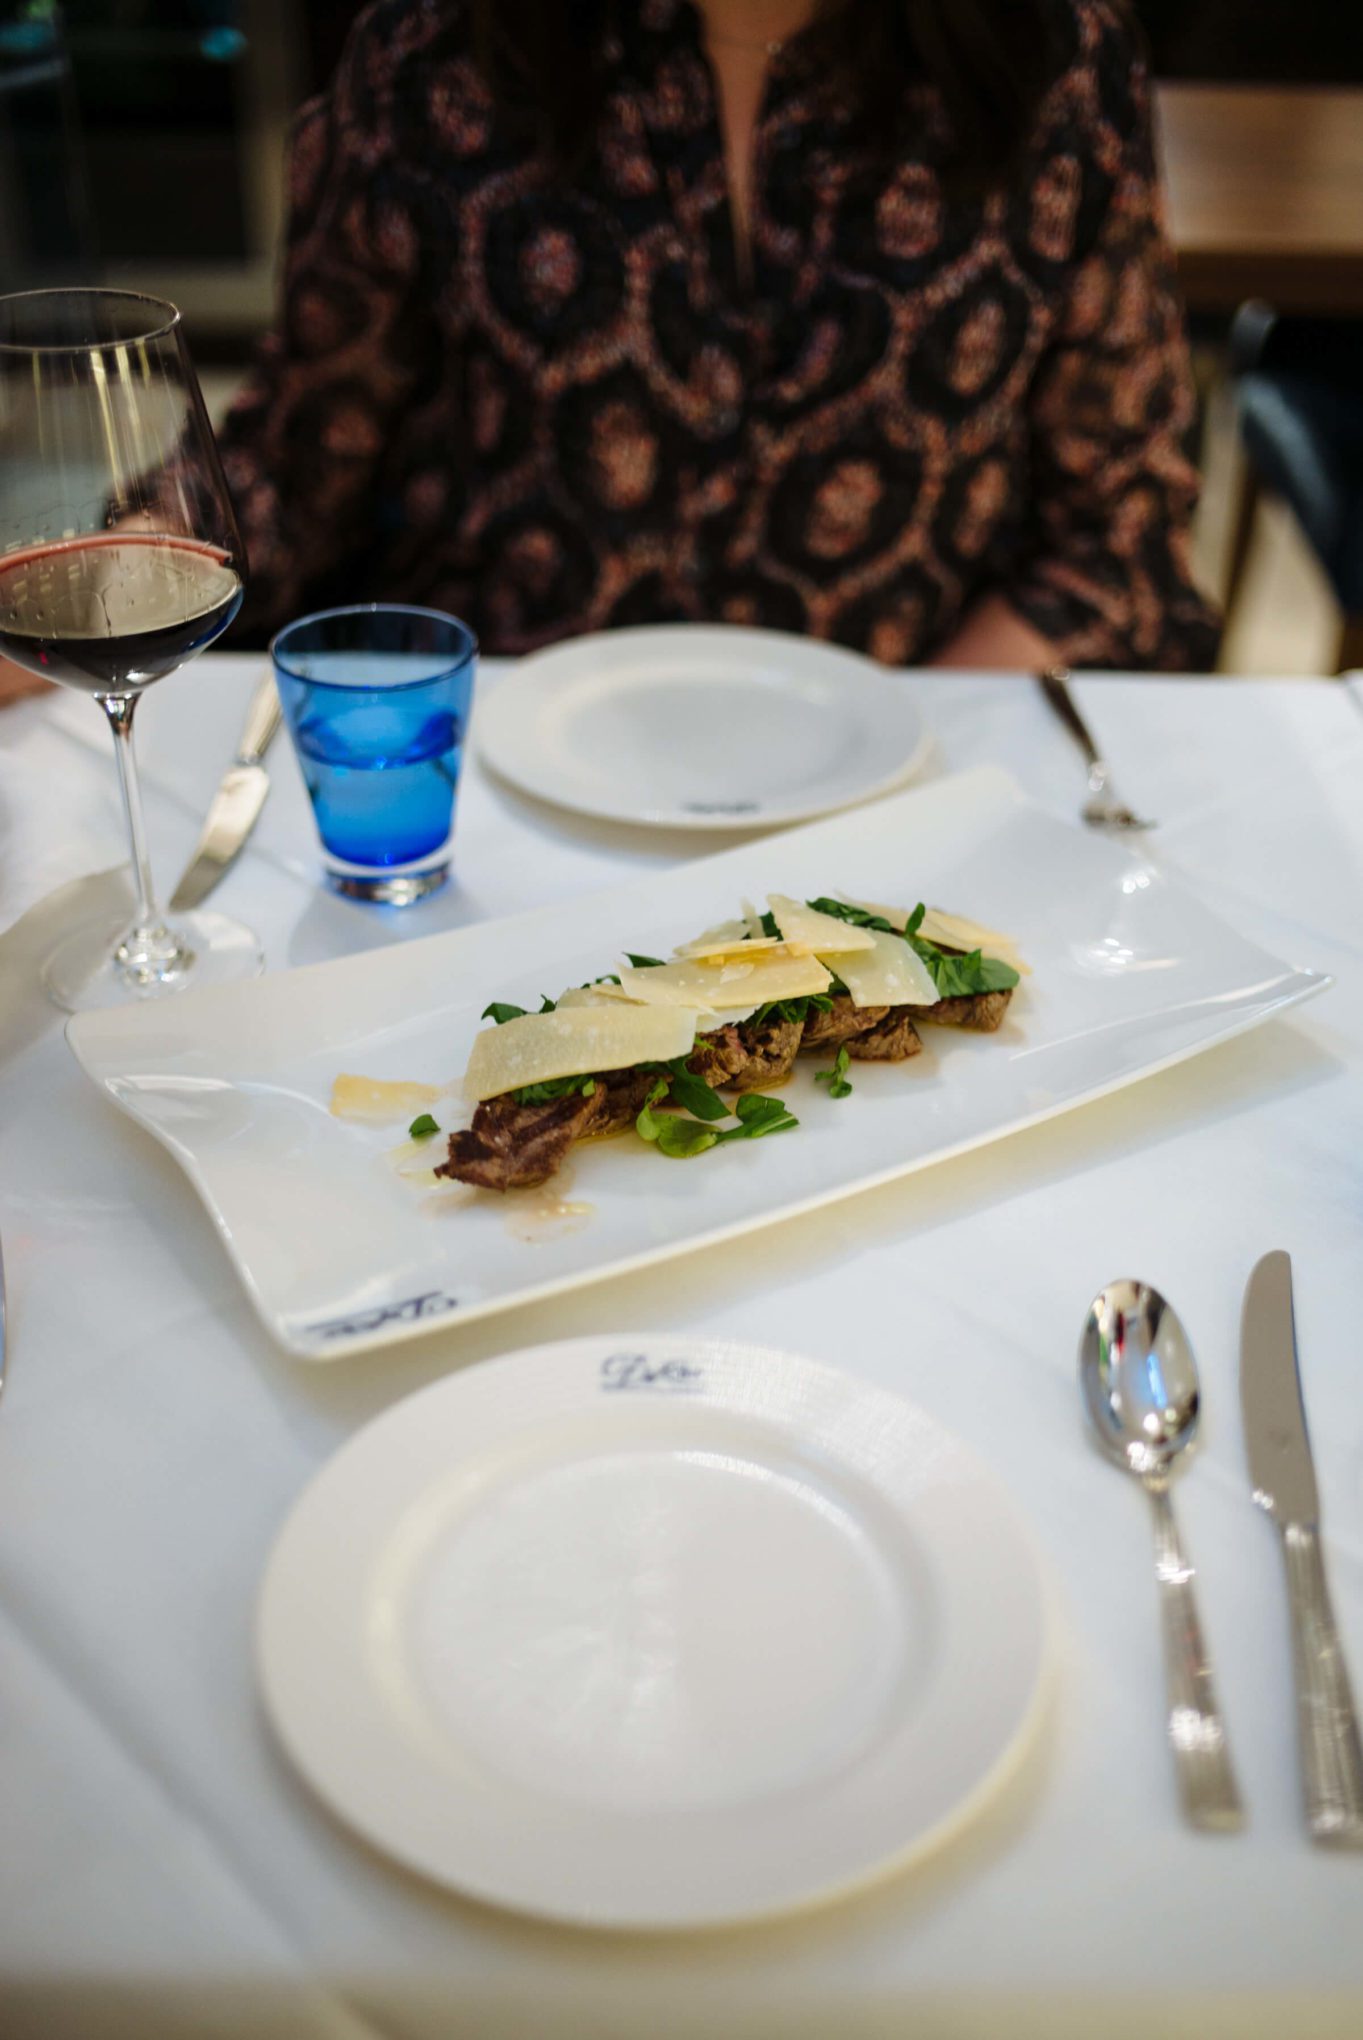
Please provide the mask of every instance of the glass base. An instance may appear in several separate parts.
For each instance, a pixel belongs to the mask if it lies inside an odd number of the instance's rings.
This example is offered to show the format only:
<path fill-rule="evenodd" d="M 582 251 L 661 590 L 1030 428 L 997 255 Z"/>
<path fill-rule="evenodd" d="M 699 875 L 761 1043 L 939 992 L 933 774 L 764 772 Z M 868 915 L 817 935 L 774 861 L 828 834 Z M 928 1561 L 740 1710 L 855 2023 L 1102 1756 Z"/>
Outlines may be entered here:
<path fill-rule="evenodd" d="M 325 875 L 329 888 L 345 897 L 371 903 L 402 907 L 410 905 L 440 890 L 449 880 L 450 864 L 446 861 L 417 871 L 365 871 L 352 866 L 342 867 L 327 865 Z"/>
<path fill-rule="evenodd" d="M 86 924 L 65 937 L 43 964 L 41 979 L 50 1000 L 72 1012 L 137 1004 L 169 996 L 181 990 L 244 980 L 262 974 L 265 959 L 258 938 L 246 927 L 216 912 L 191 912 L 174 914 L 161 932 L 171 939 L 142 944 L 134 940 L 126 921 Z"/>

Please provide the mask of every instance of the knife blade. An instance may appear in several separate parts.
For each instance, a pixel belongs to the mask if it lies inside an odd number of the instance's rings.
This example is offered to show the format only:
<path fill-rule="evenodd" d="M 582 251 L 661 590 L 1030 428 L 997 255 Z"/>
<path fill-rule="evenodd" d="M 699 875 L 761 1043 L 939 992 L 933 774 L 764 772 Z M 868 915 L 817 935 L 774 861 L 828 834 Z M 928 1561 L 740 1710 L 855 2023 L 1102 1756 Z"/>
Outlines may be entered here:
<path fill-rule="evenodd" d="M 1303 1790 L 1308 1827 L 1316 1843 L 1336 1848 L 1363 1849 L 1363 1754 L 1349 1677 L 1330 1601 L 1319 1530 L 1319 1497 L 1304 1413 L 1294 1319 L 1291 1262 L 1285 1251 L 1265 1255 L 1251 1272 L 1242 1315 L 1241 1400 L 1254 1500 L 1278 1524 L 1285 1561 L 1291 1621 Z"/>
<path fill-rule="evenodd" d="M 235 760 L 226 771 L 214 795 L 196 847 L 170 898 L 171 909 L 187 910 L 202 903 L 231 866 L 254 828 L 269 790 L 269 778 L 262 762 L 282 720 L 280 704 L 272 673 L 267 673 L 256 687 L 249 706 Z"/>

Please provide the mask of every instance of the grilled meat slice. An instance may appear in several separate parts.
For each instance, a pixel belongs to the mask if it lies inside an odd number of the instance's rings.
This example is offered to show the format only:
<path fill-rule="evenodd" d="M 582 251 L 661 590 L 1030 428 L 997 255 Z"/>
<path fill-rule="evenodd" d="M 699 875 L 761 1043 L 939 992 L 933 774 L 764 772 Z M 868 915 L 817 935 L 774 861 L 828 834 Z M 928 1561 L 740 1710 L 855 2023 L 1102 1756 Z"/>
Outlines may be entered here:
<path fill-rule="evenodd" d="M 597 1138 L 623 1131 L 633 1125 L 651 1089 L 660 1080 L 657 1070 L 631 1068 L 605 1073 L 596 1077 L 595 1101 L 598 1109 L 595 1119 L 579 1138 Z"/>
<path fill-rule="evenodd" d="M 471 1128 L 450 1135 L 447 1160 L 434 1170 L 437 1176 L 502 1192 L 544 1182 L 559 1169 L 575 1141 L 620 1132 L 634 1121 L 658 1075 L 655 1071 L 634 1068 L 597 1075 L 592 1095 L 575 1094 L 537 1104 L 519 1104 L 508 1095 L 478 1105 Z"/>
<path fill-rule="evenodd" d="M 758 1028 L 750 1023 L 741 1024 L 737 1030 L 747 1051 L 747 1061 L 743 1067 L 727 1080 L 729 1086 L 742 1093 L 770 1087 L 779 1083 L 789 1074 L 799 1050 L 803 1031 L 802 1023 L 781 1018 L 774 1014 Z"/>
<path fill-rule="evenodd" d="M 688 1060 L 687 1069 L 715 1089 L 729 1088 L 744 1092 L 764 1088 L 780 1082 L 788 1073 L 799 1050 L 803 1030 L 800 1022 L 784 1019 L 774 1013 L 759 1027 L 751 1023 L 729 1023 L 698 1038 L 696 1050 Z"/>
<path fill-rule="evenodd" d="M 858 1060 L 898 1062 L 916 1055 L 922 1051 L 922 1041 L 913 1023 L 914 1008 L 901 1005 L 885 1009 L 884 1016 L 870 1029 L 851 1038 L 846 1044 L 850 1058 Z"/>
<path fill-rule="evenodd" d="M 846 994 L 834 995 L 831 1010 L 825 1012 L 811 1006 L 806 1016 L 800 1052 L 833 1051 L 876 1026 L 892 1010 L 885 1006 L 856 1007 Z"/>
<path fill-rule="evenodd" d="M 997 1031 L 1002 1022 L 1013 994 L 1011 988 L 965 996 L 946 998 L 931 1006 L 903 1008 L 917 1021 L 987 1032 Z"/>
<path fill-rule="evenodd" d="M 687 1063 L 688 1070 L 716 1089 L 730 1084 L 747 1065 L 750 1055 L 737 1024 L 728 1023 L 713 1031 L 698 1036 L 695 1049 Z"/>
<path fill-rule="evenodd" d="M 561 1165 L 575 1141 L 584 1136 L 598 1116 L 601 1085 L 591 1097 L 575 1094 L 532 1105 L 517 1104 L 509 1095 L 479 1103 L 471 1127 L 450 1135 L 447 1160 L 435 1170 L 436 1176 L 504 1192 L 545 1182 Z"/>

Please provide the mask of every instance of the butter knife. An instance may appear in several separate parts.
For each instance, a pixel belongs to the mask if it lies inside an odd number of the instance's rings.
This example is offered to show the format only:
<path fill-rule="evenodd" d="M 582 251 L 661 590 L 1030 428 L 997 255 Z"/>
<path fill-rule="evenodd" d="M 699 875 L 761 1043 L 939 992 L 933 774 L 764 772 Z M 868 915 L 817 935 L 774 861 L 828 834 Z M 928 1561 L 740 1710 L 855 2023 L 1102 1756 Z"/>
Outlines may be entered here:
<path fill-rule="evenodd" d="M 1253 1270 L 1245 1295 L 1242 1323 L 1241 1397 L 1254 1499 L 1278 1524 L 1285 1560 L 1291 1616 L 1303 1789 L 1311 1839 L 1326 1847 L 1363 1849 L 1363 1753 L 1347 1669 L 1330 1602 L 1321 1545 L 1319 1501 L 1304 1413 L 1295 1337 L 1290 1257 L 1280 1250 L 1264 1256 Z"/>
<path fill-rule="evenodd" d="M 267 673 L 256 687 L 247 712 L 236 757 L 224 775 L 213 798 L 197 846 L 170 898 L 170 908 L 186 910 L 201 904 L 230 867 L 254 828 L 270 787 L 262 760 L 278 729 L 282 713 L 273 675 Z"/>

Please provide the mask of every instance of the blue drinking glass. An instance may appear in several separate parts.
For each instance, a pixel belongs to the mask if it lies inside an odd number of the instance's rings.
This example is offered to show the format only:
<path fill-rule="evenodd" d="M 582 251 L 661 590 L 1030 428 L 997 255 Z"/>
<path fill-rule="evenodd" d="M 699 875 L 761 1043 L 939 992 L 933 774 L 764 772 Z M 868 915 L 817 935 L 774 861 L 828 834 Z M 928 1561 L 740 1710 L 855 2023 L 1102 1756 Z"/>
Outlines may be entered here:
<path fill-rule="evenodd" d="M 280 698 L 308 790 L 324 851 L 328 884 L 349 897 L 395 905 L 408 905 L 444 885 L 449 873 L 455 801 L 477 663 L 477 641 L 464 623 L 439 611 L 391 604 L 367 604 L 316 613 L 283 627 L 270 646 Z"/>

